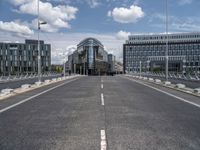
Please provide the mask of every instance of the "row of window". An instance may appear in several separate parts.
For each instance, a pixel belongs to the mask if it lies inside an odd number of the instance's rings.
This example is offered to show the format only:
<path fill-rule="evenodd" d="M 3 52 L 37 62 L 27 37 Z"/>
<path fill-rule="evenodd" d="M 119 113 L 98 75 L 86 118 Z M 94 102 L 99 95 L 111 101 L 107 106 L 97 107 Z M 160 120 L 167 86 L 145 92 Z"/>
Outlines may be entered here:
<path fill-rule="evenodd" d="M 38 46 L 34 44 L 29 45 L 23 44 L 18 45 L 14 44 L 0 44 L 0 48 L 1 50 L 4 49 L 9 50 L 7 49 L 13 50 L 17 49 L 22 50 L 37 50 L 38 48 Z M 50 45 L 40 45 L 40 49 L 43 50 L 50 50 Z"/>
<path fill-rule="evenodd" d="M 2 68 L 1 66 L 0 71 L 1 74 L 7 72 L 13 73 L 20 72 L 35 72 L 37 69 L 37 67 L 8 67 Z M 49 71 L 49 67 L 43 67 L 42 70 L 45 71 Z"/>
<path fill-rule="evenodd" d="M 154 44 L 154 45 L 158 44 L 162 44 L 162 45 L 166 44 L 166 40 L 155 40 L 157 41 L 153 40 L 155 41 L 151 40 L 153 41 L 147 40 L 143 41 L 139 40 L 137 41 L 126 41 L 126 44 L 141 44 L 139 45 L 144 44 Z M 169 44 L 174 44 L 178 43 L 182 44 L 187 43 L 199 43 L 200 39 L 193 39 L 195 40 L 189 39 L 190 40 L 186 39 L 174 40 L 170 39 L 172 40 L 169 40 Z"/>
<path fill-rule="evenodd" d="M 171 50 L 192 50 L 196 49 L 194 50 L 198 49 L 199 51 L 200 47 L 200 44 L 177 44 L 175 45 L 168 45 L 168 49 Z M 150 45 L 146 46 L 141 46 L 141 45 L 139 46 L 126 46 L 126 50 L 164 50 L 166 49 L 166 45 L 156 45 L 152 46 L 154 45 L 148 46 Z"/>
<path fill-rule="evenodd" d="M 34 55 L 32 56 L 37 55 L 38 55 L 38 51 L 24 51 L 18 50 L 20 51 L 14 50 L 9 50 L 11 51 L 5 50 L 4 54 L 2 49 L 1 51 L 0 49 L 0 55 L 27 55 L 28 52 L 28 55 Z M 41 50 L 41 55 L 44 55 L 49 56 L 50 55 L 49 51 L 43 50 Z"/>
<path fill-rule="evenodd" d="M 160 39 L 166 39 L 167 37 L 167 35 L 160 35 L 150 36 L 146 35 L 148 36 L 131 36 L 130 35 L 129 40 L 160 40 L 158 39 L 162 40 Z M 171 39 L 175 39 L 190 38 L 200 38 L 200 34 L 192 34 L 188 35 L 168 35 L 168 38 Z"/>
<path fill-rule="evenodd" d="M 27 62 L 22 61 L 18 62 L 19 61 L 7 61 L 3 62 L 0 62 L 0 66 L 11 66 L 9 67 L 16 66 L 37 66 L 37 62 L 35 62 L 27 61 L 29 62 L 25 61 Z M 49 66 L 49 62 L 47 61 L 43 61 L 42 64 L 42 66 Z"/>
<path fill-rule="evenodd" d="M 126 54 L 126 56 L 132 55 L 135 56 L 160 56 L 165 55 L 165 51 L 127 51 Z M 175 55 L 173 56 L 180 55 L 200 55 L 200 51 L 168 51 L 168 55 Z"/>

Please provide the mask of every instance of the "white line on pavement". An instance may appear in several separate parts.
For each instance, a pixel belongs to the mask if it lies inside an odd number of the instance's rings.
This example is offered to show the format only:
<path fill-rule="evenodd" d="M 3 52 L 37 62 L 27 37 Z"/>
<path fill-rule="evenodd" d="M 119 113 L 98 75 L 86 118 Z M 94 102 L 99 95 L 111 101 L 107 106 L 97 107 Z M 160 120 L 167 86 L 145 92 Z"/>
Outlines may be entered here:
<path fill-rule="evenodd" d="M 105 130 L 101 130 L 101 150 L 107 150 L 106 136 Z"/>
<path fill-rule="evenodd" d="M 20 102 L 14 104 L 0 110 L 0 114 L 10 109 L 15 107 L 28 101 L 41 95 L 53 90 L 59 87 L 63 86 L 68 83 L 74 81 L 78 79 L 74 79 L 69 81 L 56 86 L 42 92 L 28 98 L 20 101 Z"/>
<path fill-rule="evenodd" d="M 104 96 L 102 92 L 101 95 L 101 105 L 104 105 Z"/>
<path fill-rule="evenodd" d="M 101 84 L 101 88 L 103 89 L 103 84 Z"/>
<path fill-rule="evenodd" d="M 177 96 L 175 95 L 164 91 L 154 87 L 138 81 L 135 81 L 137 80 L 126 78 L 132 81 L 136 82 L 143 85 L 155 90 L 170 96 L 175 98 L 186 103 L 193 105 L 199 108 L 200 108 L 200 105 L 185 99 Z"/>

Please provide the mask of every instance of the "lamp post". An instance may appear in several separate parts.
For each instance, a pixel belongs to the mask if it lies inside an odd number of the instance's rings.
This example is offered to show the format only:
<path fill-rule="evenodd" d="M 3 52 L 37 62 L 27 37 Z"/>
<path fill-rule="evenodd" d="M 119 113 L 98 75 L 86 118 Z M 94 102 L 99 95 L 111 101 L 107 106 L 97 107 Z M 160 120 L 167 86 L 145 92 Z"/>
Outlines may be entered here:
<path fill-rule="evenodd" d="M 37 1 L 38 3 L 37 2 L 38 8 L 37 7 L 38 16 L 38 82 L 41 82 L 41 56 L 40 43 L 40 39 L 39 41 L 40 37 L 40 25 L 45 24 L 47 24 L 47 22 L 42 21 L 44 22 L 40 22 L 39 15 L 40 17 L 40 7 L 39 9 L 40 4 L 39 6 L 40 1 L 39 0 Z"/>
<path fill-rule="evenodd" d="M 141 60 L 139 63 L 140 67 L 140 72 L 139 73 L 141 78 L 142 65 L 141 62 L 142 64 Z"/>
<path fill-rule="evenodd" d="M 167 82 L 168 80 L 168 61 L 169 57 L 168 54 L 168 45 L 169 41 L 168 36 L 168 18 L 169 20 L 168 13 L 168 0 L 166 0 L 166 44 L 165 59 L 165 64 L 166 62 L 165 66 L 166 64 L 165 69 L 165 76 Z"/>
<path fill-rule="evenodd" d="M 58 54 L 60 55 L 58 56 L 62 57 L 63 63 L 63 75 L 65 78 L 66 74 L 66 60 L 67 62 L 66 58 L 69 56 L 65 54 L 67 53 L 63 52 L 62 52 Z"/>

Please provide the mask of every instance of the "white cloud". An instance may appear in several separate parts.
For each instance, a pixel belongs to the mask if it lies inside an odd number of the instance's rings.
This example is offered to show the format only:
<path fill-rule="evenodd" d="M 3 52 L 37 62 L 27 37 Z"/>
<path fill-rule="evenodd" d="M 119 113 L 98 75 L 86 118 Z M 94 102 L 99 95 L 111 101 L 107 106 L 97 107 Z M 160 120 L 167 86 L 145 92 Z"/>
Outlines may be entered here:
<path fill-rule="evenodd" d="M 128 39 L 128 36 L 132 34 L 130 32 L 126 32 L 121 30 L 122 31 L 120 31 L 116 34 L 116 38 L 120 40 L 124 40 Z"/>
<path fill-rule="evenodd" d="M 52 51 L 51 56 L 53 60 L 53 63 L 56 64 L 60 64 L 67 61 L 68 59 L 68 55 L 72 54 L 77 48 L 77 46 L 75 45 L 71 45 L 67 46 L 67 47 L 63 49 L 61 48 L 57 48 L 53 50 L 55 51 Z"/>
<path fill-rule="evenodd" d="M 11 3 L 17 6 L 20 5 L 30 2 L 35 1 L 33 0 L 9 0 Z"/>
<path fill-rule="evenodd" d="M 24 25 L 21 23 L 16 21 L 6 22 L 0 21 L 0 29 L 1 31 L 5 31 L 8 32 L 13 33 L 18 36 L 24 36 L 24 37 L 32 35 L 34 33 L 33 30 L 31 30 L 28 26 Z"/>
<path fill-rule="evenodd" d="M 178 4 L 181 5 L 191 4 L 193 1 L 194 0 L 178 0 Z"/>
<path fill-rule="evenodd" d="M 136 23 L 138 20 L 139 19 L 143 17 L 144 17 L 144 13 L 141 7 L 135 5 L 131 5 L 133 6 L 129 6 L 131 7 L 129 8 L 122 7 L 118 8 L 117 7 L 112 10 L 113 11 L 108 11 L 108 14 L 106 14 L 110 17 L 114 17 L 113 18 L 116 22 L 123 23 Z"/>
<path fill-rule="evenodd" d="M 87 0 L 88 5 L 92 8 L 94 8 L 98 7 L 101 3 L 97 0 Z"/>
<path fill-rule="evenodd" d="M 78 12 L 78 8 L 66 5 L 60 5 L 54 6 L 49 2 L 44 2 L 40 1 L 40 19 L 47 22 L 48 25 L 45 25 L 43 29 L 44 30 L 48 32 L 55 32 L 59 30 L 61 28 L 71 28 L 69 21 L 76 19 L 76 13 Z M 34 16 L 37 16 L 37 0 L 11 0 L 11 3 L 18 6 L 16 11 L 20 13 L 27 14 Z M 35 23 L 35 19 L 31 22 L 34 23 Z M 35 26 L 35 24 L 32 25 Z"/>
<path fill-rule="evenodd" d="M 199 23 L 200 25 L 200 22 L 199 17 L 193 16 L 185 16 L 181 17 L 173 16 L 169 16 L 169 30 L 173 32 L 199 32 L 200 28 Z M 150 17 L 149 22 L 152 23 L 151 26 L 165 30 L 166 26 L 165 21 L 166 23 L 166 16 L 163 14 L 155 13 Z"/>

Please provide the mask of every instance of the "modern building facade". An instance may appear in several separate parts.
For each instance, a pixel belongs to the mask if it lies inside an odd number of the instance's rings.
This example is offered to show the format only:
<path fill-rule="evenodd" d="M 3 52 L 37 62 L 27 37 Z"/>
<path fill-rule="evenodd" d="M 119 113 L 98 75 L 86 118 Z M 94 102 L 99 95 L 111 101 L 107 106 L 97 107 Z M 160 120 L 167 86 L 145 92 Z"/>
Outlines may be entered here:
<path fill-rule="evenodd" d="M 114 74 L 115 73 L 115 69 L 116 59 L 114 55 L 112 54 L 108 54 L 108 73 L 110 74 Z"/>
<path fill-rule="evenodd" d="M 133 35 L 129 36 L 129 38 L 123 46 L 123 63 L 124 73 L 131 72 L 138 72 L 141 68 L 143 72 L 154 71 L 161 72 L 165 70 L 166 50 L 166 45 L 167 47 L 166 40 L 168 36 L 168 52 L 169 67 L 169 71 L 172 72 L 188 74 L 199 74 L 200 70 L 200 33 L 180 33 L 178 34 L 170 34 L 167 36 L 166 34 L 150 35 Z"/>
<path fill-rule="evenodd" d="M 37 73 L 38 69 L 38 41 L 36 40 L 25 40 L 25 43 L 10 43 L 0 42 L 0 74 L 3 75 L 13 75 L 20 74 L 33 73 Z M 40 41 L 41 59 L 41 63 L 42 73 L 50 71 L 51 67 L 51 45 L 49 44 L 45 44 L 44 41 Z"/>
<path fill-rule="evenodd" d="M 108 73 L 109 66 L 108 59 L 108 54 L 104 49 L 104 47 L 102 43 L 98 40 L 94 38 L 86 38 L 77 45 L 77 50 L 72 53 L 74 54 L 69 55 L 67 64 L 68 72 L 75 73 L 77 73 L 89 75 L 103 75 Z"/>

